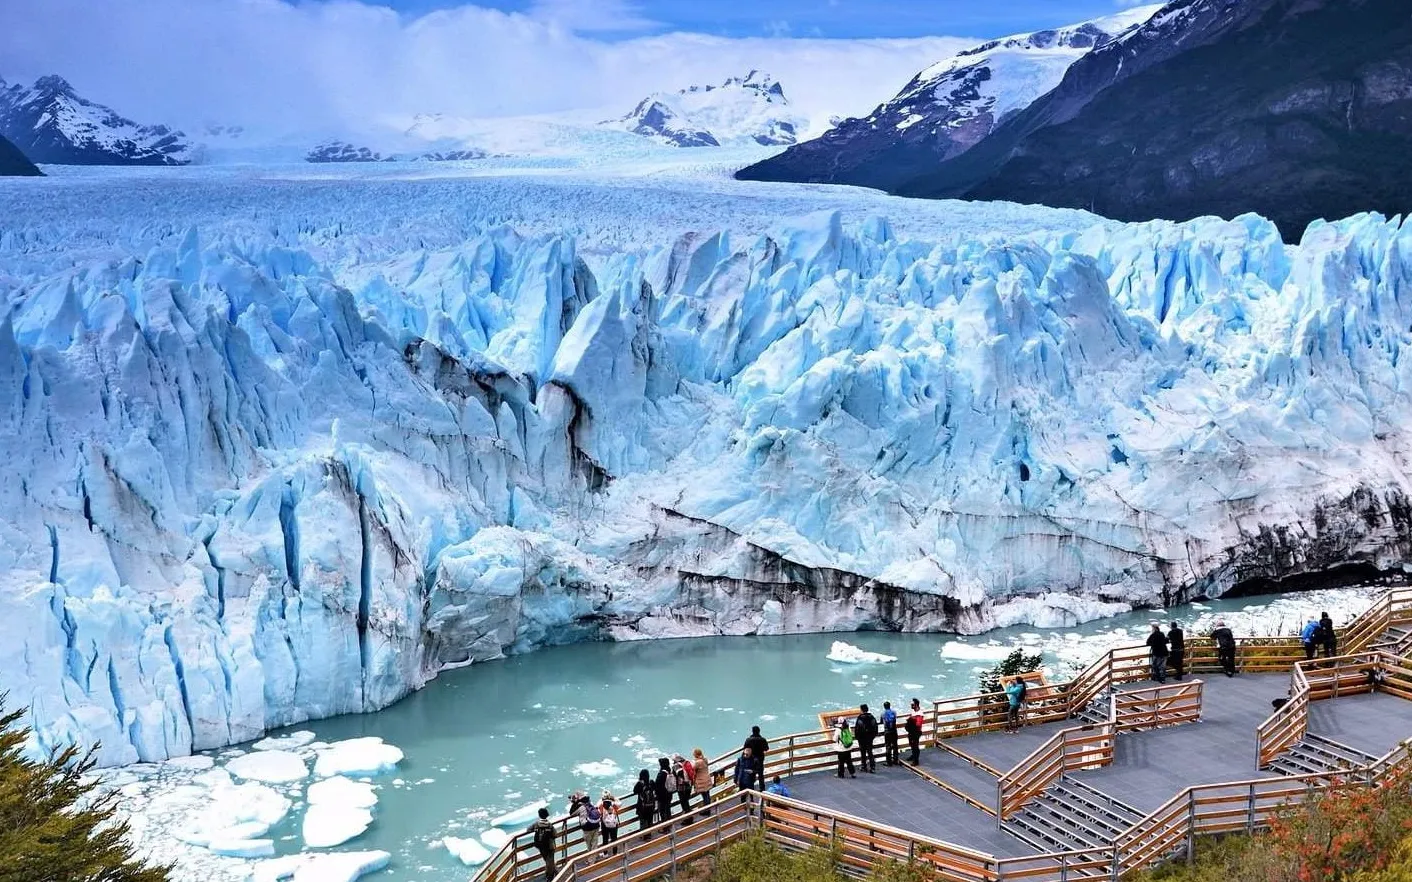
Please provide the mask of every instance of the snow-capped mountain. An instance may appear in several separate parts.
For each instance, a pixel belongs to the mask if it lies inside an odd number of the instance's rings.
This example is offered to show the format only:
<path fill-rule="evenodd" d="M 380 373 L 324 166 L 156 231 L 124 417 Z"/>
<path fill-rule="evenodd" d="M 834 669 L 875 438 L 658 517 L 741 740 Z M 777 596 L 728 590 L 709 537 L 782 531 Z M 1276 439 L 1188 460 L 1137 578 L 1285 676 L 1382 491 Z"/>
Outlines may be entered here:
<path fill-rule="evenodd" d="M 681 147 L 712 147 L 733 144 L 752 143 L 764 146 L 793 145 L 809 121 L 793 110 L 780 84 L 767 74 L 753 69 L 746 77 L 731 77 L 720 85 L 693 86 L 673 93 L 657 93 L 642 99 L 634 109 L 621 119 L 604 122 L 604 126 L 623 129 L 670 146 Z"/>
<path fill-rule="evenodd" d="M 917 170 L 958 155 L 982 140 L 1004 120 L 1056 86 L 1073 62 L 1150 18 L 1161 6 L 1152 5 L 1067 27 L 1011 36 L 981 44 L 922 70 L 893 98 L 864 118 L 843 119 L 817 139 L 798 144 L 739 173 L 745 179 L 846 183 L 886 188 L 917 174 Z"/>
<path fill-rule="evenodd" d="M 197 152 L 184 133 L 159 125 L 141 125 L 120 115 L 111 109 L 83 98 L 61 76 L 40 77 L 30 88 L 0 80 L 0 133 L 10 140 L 33 162 L 45 164 L 100 165 L 182 165 L 192 162 Z"/>
<path fill-rule="evenodd" d="M 380 153 L 365 146 L 357 146 L 341 140 L 334 140 L 319 144 L 306 154 L 305 161 L 313 163 L 370 162 L 379 162 L 392 159 L 392 157 L 385 157 Z"/>
<path fill-rule="evenodd" d="M 1055 89 L 1009 120 L 966 154 L 928 170 L 894 189 L 906 195 L 1012 200 L 1088 208 L 1120 219 L 1177 218 L 1257 212 L 1275 221 L 1292 242 L 1311 221 L 1372 209 L 1399 214 L 1412 206 L 1412 174 L 1405 159 L 1412 151 L 1412 23 L 1405 0 L 1173 0 L 1146 24 L 1075 62 Z"/>

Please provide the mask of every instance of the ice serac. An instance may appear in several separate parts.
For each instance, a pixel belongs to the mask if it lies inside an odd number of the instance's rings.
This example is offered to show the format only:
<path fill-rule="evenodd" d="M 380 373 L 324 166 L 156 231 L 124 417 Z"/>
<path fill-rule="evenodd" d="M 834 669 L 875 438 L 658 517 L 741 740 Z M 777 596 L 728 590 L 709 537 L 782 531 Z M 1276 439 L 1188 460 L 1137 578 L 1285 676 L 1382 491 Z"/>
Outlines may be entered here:
<path fill-rule="evenodd" d="M 46 227 L 0 237 L 0 609 L 0 671 L 11 701 L 29 707 L 37 747 L 100 742 L 103 763 L 151 760 L 258 737 L 268 728 L 385 706 L 449 667 L 579 639 L 885 628 L 980 631 L 999 623 L 1060 623 L 1343 566 L 1398 567 L 1412 551 L 1406 471 L 1412 328 L 1412 226 L 1370 214 L 1314 227 L 1292 248 L 1259 217 L 921 241 L 901 237 L 880 217 L 853 223 L 826 212 L 753 239 L 714 232 L 587 262 L 569 236 L 524 236 L 502 226 L 439 248 L 358 227 L 132 228 L 95 251 L 65 248 L 68 234 Z M 401 759 L 395 748 L 363 741 L 320 756 L 315 777 L 383 771 Z M 300 774 L 280 757 L 242 763 L 255 778 Z M 262 832 L 210 828 L 199 833 L 247 843 Z M 297 737 L 262 746 L 297 750 Z"/>

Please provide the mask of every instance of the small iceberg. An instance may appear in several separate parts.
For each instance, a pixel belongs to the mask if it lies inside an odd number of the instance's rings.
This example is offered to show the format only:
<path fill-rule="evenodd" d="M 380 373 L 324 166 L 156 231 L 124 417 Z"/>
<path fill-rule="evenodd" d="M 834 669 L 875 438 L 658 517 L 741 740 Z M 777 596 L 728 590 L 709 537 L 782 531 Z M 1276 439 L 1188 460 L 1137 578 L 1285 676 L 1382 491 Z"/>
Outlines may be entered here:
<path fill-rule="evenodd" d="M 1014 649 L 1010 647 L 992 643 L 980 644 L 969 644 L 953 640 L 944 644 L 940 651 L 941 658 L 963 661 L 1001 661 L 1008 657 Z"/>
<path fill-rule="evenodd" d="M 491 826 L 499 828 L 529 826 L 538 816 L 538 809 L 547 807 L 547 802 L 540 801 L 514 809 L 491 820 Z"/>
<path fill-rule="evenodd" d="M 214 840 L 207 847 L 212 853 L 224 856 L 242 858 L 257 858 L 270 857 L 274 855 L 274 848 L 272 839 L 263 838 L 259 839 Z"/>
<path fill-rule="evenodd" d="M 352 882 L 365 875 L 385 868 L 390 861 L 390 854 L 385 851 L 365 851 L 323 854 L 309 854 L 293 855 L 255 863 L 250 876 L 251 882 L 276 882 L 291 879 L 295 882 Z"/>
<path fill-rule="evenodd" d="M 832 661 L 851 664 L 890 663 L 897 661 L 897 657 L 868 651 L 842 641 L 834 641 L 826 658 Z"/>
<path fill-rule="evenodd" d="M 267 738 L 253 743 L 252 748 L 257 751 L 282 750 L 288 751 L 305 747 L 313 743 L 316 737 L 312 731 L 302 730 L 280 736 Z"/>
<path fill-rule="evenodd" d="M 690 707 L 694 706 L 696 702 L 690 699 L 680 698 L 676 698 L 668 700 L 667 705 L 670 707 Z"/>
<path fill-rule="evenodd" d="M 321 803 L 311 804 L 302 821 L 302 836 L 307 847 L 324 848 L 338 846 L 362 834 L 372 824 L 372 814 L 368 809 Z"/>
<path fill-rule="evenodd" d="M 304 760 L 296 754 L 281 750 L 267 750 L 244 755 L 231 760 L 225 766 L 226 770 L 238 778 L 265 783 L 290 783 L 302 780 L 308 776 L 309 772 Z"/>
<path fill-rule="evenodd" d="M 336 775 L 353 776 L 369 776 L 391 771 L 405 756 L 399 748 L 385 743 L 379 737 L 363 737 L 336 742 L 318 754 L 314 771 L 318 777 L 324 778 Z"/>
<path fill-rule="evenodd" d="M 352 780 L 341 776 L 333 776 L 308 786 L 307 800 L 310 805 L 336 805 L 350 808 L 371 809 L 377 804 L 378 798 L 371 784 Z"/>
<path fill-rule="evenodd" d="M 451 837 L 445 837 L 442 841 L 443 846 L 465 866 L 478 866 L 489 860 L 491 856 L 491 852 L 476 840 Z"/>
<path fill-rule="evenodd" d="M 480 838 L 483 843 L 493 850 L 498 850 L 511 840 L 512 837 L 502 829 L 492 828 L 482 832 Z"/>

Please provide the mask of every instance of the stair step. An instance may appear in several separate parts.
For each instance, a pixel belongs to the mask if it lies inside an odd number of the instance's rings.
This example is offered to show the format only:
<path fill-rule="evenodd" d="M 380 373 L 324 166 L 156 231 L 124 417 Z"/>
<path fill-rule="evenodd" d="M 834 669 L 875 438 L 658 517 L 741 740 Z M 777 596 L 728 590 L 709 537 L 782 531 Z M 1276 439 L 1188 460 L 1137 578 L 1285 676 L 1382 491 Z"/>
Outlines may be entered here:
<path fill-rule="evenodd" d="M 1036 800 L 1032 802 L 1011 818 L 1009 822 L 1025 826 L 1059 842 L 1065 850 L 1076 850 L 1101 847 L 1108 844 L 1103 835 L 1089 830 L 1081 823 L 1067 817 Z"/>
<path fill-rule="evenodd" d="M 1304 757 L 1297 755 L 1291 750 L 1282 754 L 1271 763 L 1271 768 L 1283 771 L 1287 774 L 1299 775 L 1321 773 L 1330 771 L 1330 769 L 1316 762 L 1312 762 Z"/>
<path fill-rule="evenodd" d="M 1014 824 L 1007 822 L 1001 826 L 1003 831 L 1036 849 L 1041 853 L 1079 850 L 1084 847 L 1065 841 L 1060 837 L 1052 836 L 1030 824 Z M 1068 880 L 1091 879 L 1110 879 L 1110 871 L 1100 868 L 1068 869 L 1063 877 Z"/>
<path fill-rule="evenodd" d="M 1057 817 L 1076 826 L 1080 829 L 1102 839 L 1106 840 L 1126 829 L 1128 825 L 1124 825 L 1103 811 L 1096 811 L 1087 805 L 1079 802 L 1066 800 L 1062 794 L 1051 795 L 1047 792 L 1030 803 L 1042 813 Z"/>
<path fill-rule="evenodd" d="M 1090 812 L 1104 816 L 1119 830 L 1127 829 L 1144 816 L 1132 807 L 1072 778 L 1063 779 L 1051 789 L 1054 794 L 1067 800 L 1085 805 Z"/>
<path fill-rule="evenodd" d="M 1311 749 L 1330 756 L 1341 762 L 1346 762 L 1355 765 L 1366 765 L 1377 760 L 1377 757 L 1316 733 L 1306 733 L 1302 742 L 1304 746 Z"/>

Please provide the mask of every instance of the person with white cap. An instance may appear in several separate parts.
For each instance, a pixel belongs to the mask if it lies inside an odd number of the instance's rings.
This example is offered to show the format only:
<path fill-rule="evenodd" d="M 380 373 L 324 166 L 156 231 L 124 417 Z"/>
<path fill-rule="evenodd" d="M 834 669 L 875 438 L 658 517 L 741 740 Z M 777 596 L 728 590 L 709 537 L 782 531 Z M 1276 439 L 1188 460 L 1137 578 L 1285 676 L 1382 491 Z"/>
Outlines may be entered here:
<path fill-rule="evenodd" d="M 837 761 L 837 775 L 840 779 L 844 777 L 845 765 L 851 778 L 856 778 L 855 768 L 852 756 L 852 750 L 855 739 L 846 719 L 838 721 L 834 737 L 834 745 Z"/>

